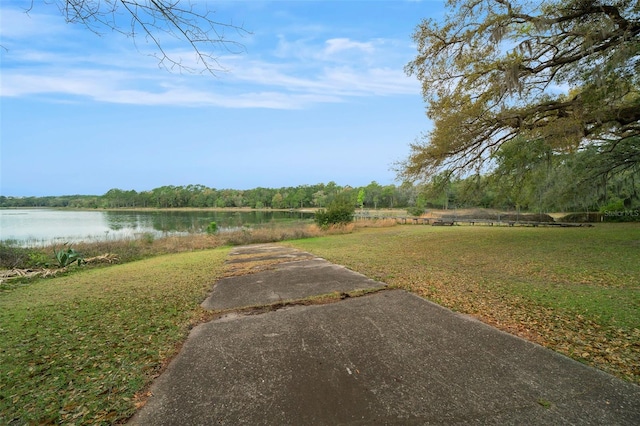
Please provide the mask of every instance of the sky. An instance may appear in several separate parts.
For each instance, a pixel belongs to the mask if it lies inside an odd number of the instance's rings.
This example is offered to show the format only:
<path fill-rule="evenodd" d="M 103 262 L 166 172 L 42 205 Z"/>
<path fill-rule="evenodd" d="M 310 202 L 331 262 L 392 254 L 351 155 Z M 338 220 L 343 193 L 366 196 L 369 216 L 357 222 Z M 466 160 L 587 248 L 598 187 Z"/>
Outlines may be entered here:
<path fill-rule="evenodd" d="M 334 182 L 339 185 L 364 186 L 374 181 L 381 185 L 398 184 L 393 165 L 409 156 L 409 145 L 430 129 L 418 80 L 402 70 L 417 54 L 411 35 L 423 18 L 440 19 L 444 13 L 444 0 L 401 1 L 236 1 L 204 2 L 218 22 L 240 26 L 248 32 L 225 30 L 225 39 L 238 43 L 227 50 L 219 45 L 213 50 L 219 69 L 213 73 L 162 68 L 151 40 L 140 35 L 134 39 L 105 28 L 93 32 L 79 24 L 67 23 L 55 2 L 3 1 L 0 7 L 0 196 L 101 195 L 113 188 L 144 191 L 167 185 L 199 184 L 218 189 L 276 188 Z M 188 65 L 197 64 L 190 47 L 158 34 L 164 52 Z"/>

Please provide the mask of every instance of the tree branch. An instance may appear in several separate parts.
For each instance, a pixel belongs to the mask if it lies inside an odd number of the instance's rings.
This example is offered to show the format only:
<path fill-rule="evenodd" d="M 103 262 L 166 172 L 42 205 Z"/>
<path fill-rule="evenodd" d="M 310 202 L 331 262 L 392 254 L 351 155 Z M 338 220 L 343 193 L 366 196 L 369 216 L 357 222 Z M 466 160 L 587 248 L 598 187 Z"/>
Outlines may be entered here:
<path fill-rule="evenodd" d="M 170 63 L 169 68 L 177 67 L 182 70 L 193 72 L 195 69 L 183 63 L 181 59 L 172 56 L 160 35 L 165 33 L 187 44 L 203 67 L 203 71 L 207 71 L 214 75 L 223 69 L 213 51 L 220 48 L 233 53 L 243 50 L 243 44 L 227 37 L 222 29 L 234 30 L 240 37 L 250 33 L 241 26 L 219 22 L 210 18 L 210 11 L 198 12 L 192 2 L 177 0 L 112 0 L 108 1 L 92 0 L 56 0 L 63 15 L 67 22 L 81 24 L 94 33 L 99 34 L 99 30 L 104 28 L 121 33 L 136 40 L 139 36 L 138 29 L 155 47 L 159 53 L 158 59 L 161 66 L 166 62 Z M 124 11 L 130 18 L 130 29 L 126 30 L 119 22 L 119 10 Z M 210 53 L 204 49 L 211 49 Z"/>

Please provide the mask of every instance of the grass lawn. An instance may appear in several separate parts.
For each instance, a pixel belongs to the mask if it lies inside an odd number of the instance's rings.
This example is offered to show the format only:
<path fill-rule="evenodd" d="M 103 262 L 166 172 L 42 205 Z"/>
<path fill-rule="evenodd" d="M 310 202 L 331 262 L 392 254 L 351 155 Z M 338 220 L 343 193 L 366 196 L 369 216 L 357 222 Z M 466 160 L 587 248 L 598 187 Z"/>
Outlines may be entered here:
<path fill-rule="evenodd" d="M 188 333 L 189 325 L 201 314 L 199 304 L 221 272 L 228 250 L 217 249 L 166 256 L 104 268 L 88 270 L 53 279 L 44 279 L 0 293 L 0 424 L 103 424 L 110 424 L 128 418 L 136 409 L 136 394 L 145 388 L 169 358 L 175 354 Z"/>
<path fill-rule="evenodd" d="M 287 244 L 303 249 L 393 286 L 406 289 L 454 310 L 474 316 L 490 324 L 548 347 L 630 381 L 640 383 L 640 224 L 601 224 L 591 228 L 521 228 L 477 226 L 437 227 L 417 225 L 362 229 L 351 234 L 292 241 Z"/>
<path fill-rule="evenodd" d="M 640 379 L 640 224 L 605 224 L 590 228 L 518 228 L 478 226 L 440 227 L 410 225 L 381 228 L 356 228 L 354 233 L 296 240 L 284 243 L 313 253 L 396 287 L 404 288 L 450 308 L 476 316 L 486 322 L 539 343 L 638 384 Z M 227 248 L 166 255 L 110 267 L 91 269 L 52 279 L 41 279 L 0 292 L 0 424 L 112 424 L 127 419 L 135 410 L 141 393 L 183 343 L 190 326 L 206 316 L 199 305 L 216 279 L 223 275 Z"/>

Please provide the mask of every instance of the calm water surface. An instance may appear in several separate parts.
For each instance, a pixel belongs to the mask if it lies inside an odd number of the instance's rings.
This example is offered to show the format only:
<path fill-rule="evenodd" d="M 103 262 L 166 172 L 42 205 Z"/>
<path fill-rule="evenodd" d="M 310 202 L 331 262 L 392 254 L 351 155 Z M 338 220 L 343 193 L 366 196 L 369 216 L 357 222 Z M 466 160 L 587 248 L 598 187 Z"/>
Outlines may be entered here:
<path fill-rule="evenodd" d="M 54 243 L 134 238 L 145 233 L 160 236 L 194 233 L 203 233 L 210 222 L 215 221 L 222 232 L 244 226 L 261 226 L 277 223 L 296 221 L 310 221 L 313 217 L 313 213 L 273 211 L 98 211 L 82 211 L 47 209 L 0 209 L 0 240 L 14 242 L 22 246 L 45 245 Z"/>

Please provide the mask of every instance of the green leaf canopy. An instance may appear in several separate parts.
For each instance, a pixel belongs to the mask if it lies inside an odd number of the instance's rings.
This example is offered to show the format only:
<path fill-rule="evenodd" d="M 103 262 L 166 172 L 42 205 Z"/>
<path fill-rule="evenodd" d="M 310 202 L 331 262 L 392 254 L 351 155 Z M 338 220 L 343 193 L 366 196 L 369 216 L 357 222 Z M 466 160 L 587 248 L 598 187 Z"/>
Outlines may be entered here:
<path fill-rule="evenodd" d="M 428 116 L 434 123 L 434 129 L 412 144 L 410 156 L 398 166 L 399 177 L 413 180 L 427 178 L 443 170 L 462 171 L 481 167 L 502 144 L 517 137 L 534 141 L 542 140 L 554 151 L 574 151 L 590 145 L 598 146 L 602 151 L 615 153 L 619 148 L 637 153 L 640 130 L 640 5 L 636 0 L 560 0 L 540 2 L 496 0 L 449 0 L 448 14 L 442 23 L 425 19 L 413 33 L 419 55 L 406 66 L 406 72 L 421 80 Z M 631 162 L 623 155 L 609 155 L 610 168 L 634 166 L 640 158 L 636 155 Z"/>

